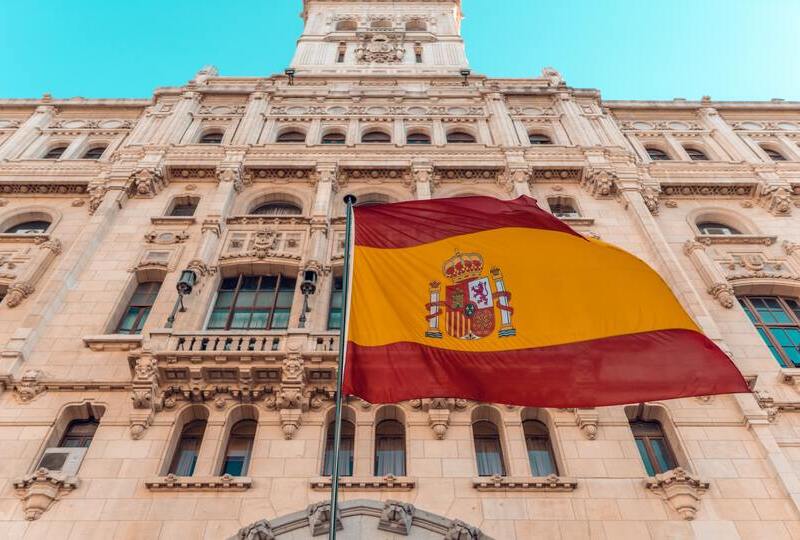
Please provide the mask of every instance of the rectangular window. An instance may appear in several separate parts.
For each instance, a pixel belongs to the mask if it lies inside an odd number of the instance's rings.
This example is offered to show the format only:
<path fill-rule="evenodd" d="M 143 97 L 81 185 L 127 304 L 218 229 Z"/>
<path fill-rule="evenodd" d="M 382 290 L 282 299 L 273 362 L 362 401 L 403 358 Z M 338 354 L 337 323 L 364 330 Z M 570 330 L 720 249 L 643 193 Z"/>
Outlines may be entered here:
<path fill-rule="evenodd" d="M 208 329 L 234 330 L 261 329 L 284 329 L 288 327 L 296 280 L 279 274 L 275 276 L 251 276 L 243 275 L 223 279 L 219 286 L 218 293 L 208 324 Z"/>
<path fill-rule="evenodd" d="M 745 296 L 739 298 L 740 304 L 774 357 L 782 367 L 800 367 L 800 305 L 795 298 L 764 296 Z"/>
<path fill-rule="evenodd" d="M 151 310 L 160 289 L 161 282 L 145 282 L 139 284 L 133 294 L 127 308 L 120 321 L 117 328 L 117 333 L 124 334 L 140 334 Z"/>
<path fill-rule="evenodd" d="M 328 321 L 328 330 L 337 330 L 341 328 L 342 320 L 343 290 L 343 281 L 342 277 L 334 277 L 332 285 Z"/>

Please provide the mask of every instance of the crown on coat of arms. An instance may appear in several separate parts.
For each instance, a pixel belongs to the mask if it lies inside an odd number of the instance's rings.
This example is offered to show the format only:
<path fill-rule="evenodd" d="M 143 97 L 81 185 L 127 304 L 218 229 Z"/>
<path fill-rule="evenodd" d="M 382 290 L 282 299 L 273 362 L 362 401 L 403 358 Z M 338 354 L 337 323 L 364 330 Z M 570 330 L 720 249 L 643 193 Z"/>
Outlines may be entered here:
<path fill-rule="evenodd" d="M 481 276 L 483 268 L 483 259 L 481 255 L 476 253 L 467 253 L 463 254 L 457 251 L 455 255 L 444 262 L 442 269 L 445 276 L 456 283 L 469 279 Z"/>

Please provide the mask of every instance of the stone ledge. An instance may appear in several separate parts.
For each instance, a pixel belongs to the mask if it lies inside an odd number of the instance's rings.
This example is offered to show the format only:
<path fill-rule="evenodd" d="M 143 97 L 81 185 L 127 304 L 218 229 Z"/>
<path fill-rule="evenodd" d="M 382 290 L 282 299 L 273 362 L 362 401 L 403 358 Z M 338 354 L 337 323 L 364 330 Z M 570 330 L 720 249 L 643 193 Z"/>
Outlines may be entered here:
<path fill-rule="evenodd" d="M 416 484 L 416 478 L 404 476 L 398 477 L 390 475 L 382 477 L 371 476 L 355 477 L 341 477 L 339 480 L 339 490 L 387 490 L 406 491 L 415 488 Z M 310 487 L 314 490 L 330 490 L 332 481 L 330 477 L 318 477 L 310 480 Z"/>
<path fill-rule="evenodd" d="M 496 475 L 487 477 L 477 477 L 472 480 L 473 488 L 479 491 L 505 491 L 509 490 L 522 491 L 565 492 L 574 491 L 577 486 L 577 480 L 569 478 L 552 475 L 545 477 L 514 477 Z"/>
<path fill-rule="evenodd" d="M 595 220 L 594 218 L 572 217 L 561 217 L 560 220 L 565 223 L 572 226 L 590 226 L 594 224 Z"/>
<path fill-rule="evenodd" d="M 171 475 L 150 478 L 145 481 L 145 486 L 152 491 L 215 491 L 219 490 L 234 491 L 244 491 L 252 487 L 252 478 L 244 476 L 236 477 L 228 475 L 204 477 L 181 477 L 170 474 Z"/>
<path fill-rule="evenodd" d="M 94 351 L 127 351 L 141 348 L 143 338 L 142 335 L 112 334 L 99 335 L 83 336 L 82 339 L 85 345 Z"/>
<path fill-rule="evenodd" d="M 702 234 L 695 236 L 695 240 L 703 245 L 726 244 L 750 244 L 770 246 L 776 242 L 777 236 L 735 234 L 737 235 L 716 235 Z"/>
<path fill-rule="evenodd" d="M 191 216 L 158 216 L 154 217 L 151 217 L 151 223 L 154 225 L 194 225 L 197 221 L 195 217 Z"/>

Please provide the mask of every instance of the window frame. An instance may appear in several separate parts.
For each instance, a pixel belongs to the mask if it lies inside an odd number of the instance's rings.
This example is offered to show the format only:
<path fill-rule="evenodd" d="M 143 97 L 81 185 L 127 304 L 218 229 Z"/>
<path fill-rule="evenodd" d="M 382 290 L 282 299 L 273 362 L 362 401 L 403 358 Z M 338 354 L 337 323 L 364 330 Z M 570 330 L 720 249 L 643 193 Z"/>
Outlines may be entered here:
<path fill-rule="evenodd" d="M 477 474 L 481 477 L 489 477 L 498 474 L 505 476 L 509 473 L 506 465 L 500 429 L 496 423 L 487 419 L 479 419 L 472 422 L 471 425 L 473 448 L 475 453 L 475 459 Z M 498 473 L 487 471 L 482 472 L 478 455 L 478 445 L 476 444 L 478 440 L 491 440 L 496 440 L 500 466 L 500 472 Z M 478 436 L 475 431 L 475 425 L 485 423 L 491 425 L 494 431 L 494 436 L 490 437 L 485 435 Z"/>
<path fill-rule="evenodd" d="M 41 159 L 53 160 L 57 160 L 61 159 L 66 152 L 69 147 L 69 145 L 58 144 L 49 148 L 44 154 Z M 50 154 L 58 150 L 61 150 L 58 154 L 54 156 Z"/>
<path fill-rule="evenodd" d="M 376 423 L 375 427 L 374 444 L 374 458 L 373 469 L 375 476 L 385 476 L 390 474 L 396 476 L 405 476 L 407 473 L 407 458 L 406 429 L 404 423 L 396 418 L 384 418 Z M 402 453 L 402 471 L 379 471 L 379 440 L 383 440 L 400 441 L 400 450 Z M 380 434 L 380 426 L 390 423 L 396 424 L 400 427 L 401 435 L 389 434 Z"/>
<path fill-rule="evenodd" d="M 710 161 L 710 158 L 706 152 L 700 149 L 693 147 L 684 147 L 684 150 L 689 157 L 690 161 Z"/>
<path fill-rule="evenodd" d="M 8 227 L 3 232 L 3 234 L 30 235 L 35 235 L 46 234 L 52 226 L 52 221 L 47 221 L 43 219 L 35 219 L 24 221 Z M 39 227 L 26 232 L 22 231 L 12 231 L 25 225 L 36 224 L 42 224 L 47 222 L 47 226 L 43 228 Z"/>
<path fill-rule="evenodd" d="M 391 134 L 385 132 L 379 129 L 371 129 L 366 131 L 361 135 L 360 142 L 363 144 L 392 144 L 392 138 Z M 367 140 L 371 137 L 376 138 L 381 140 Z"/>
<path fill-rule="evenodd" d="M 134 289 L 129 298 L 116 326 L 116 333 L 127 335 L 140 335 L 155 304 L 163 282 L 152 280 L 139 282 Z M 151 290 L 145 291 L 141 294 L 152 295 L 152 304 L 138 304 L 134 305 L 133 302 L 137 294 L 140 294 L 139 288 L 147 284 Z M 130 330 L 125 330 L 121 328 L 122 324 L 127 319 L 127 315 L 132 308 L 138 308 L 137 312 Z M 153 286 L 155 286 L 154 295 L 152 290 Z"/>
<path fill-rule="evenodd" d="M 340 330 L 342 322 L 342 303 L 344 290 L 343 289 L 343 276 L 333 276 L 331 284 L 331 289 L 328 308 L 327 329 L 330 330 Z M 331 321 L 332 315 L 335 311 L 339 319 L 338 325 L 332 326 Z M 339 306 L 334 307 L 334 296 L 338 294 L 339 296 Z"/>
<path fill-rule="evenodd" d="M 64 432 L 59 440 L 58 448 L 89 448 L 99 426 L 99 420 L 93 417 L 81 418 L 71 420 L 64 431 Z M 90 434 L 77 434 L 73 435 L 69 433 L 75 426 L 86 426 L 90 424 L 94 428 Z M 74 444 L 66 445 L 67 440 L 71 438 L 76 439 L 80 444 Z"/>
<path fill-rule="evenodd" d="M 249 210 L 248 215 L 259 215 L 272 217 L 303 216 L 303 209 L 301 205 L 290 201 L 280 200 L 271 200 L 259 203 Z M 258 212 L 258 210 L 271 206 L 285 209 L 292 208 L 296 210 L 296 211 L 282 213 L 278 212 L 274 213 Z"/>
<path fill-rule="evenodd" d="M 414 131 L 407 134 L 406 139 L 406 144 L 418 146 L 419 145 L 432 145 L 432 139 L 430 135 L 426 133 L 419 131 Z"/>
<path fill-rule="evenodd" d="M 90 160 L 97 160 L 101 159 L 108 148 L 108 145 L 96 145 L 89 148 L 82 154 L 81 159 Z M 99 149 L 100 153 L 96 156 L 90 156 L 89 154 L 93 152 L 97 152 Z"/>
<path fill-rule="evenodd" d="M 528 134 L 528 142 L 532 145 L 536 146 L 541 145 L 553 145 L 553 139 L 548 135 L 544 133 L 536 132 L 532 132 Z"/>
<path fill-rule="evenodd" d="M 761 146 L 761 148 L 768 157 L 770 161 L 775 162 L 781 162 L 788 161 L 788 159 L 783 153 L 779 151 L 769 147 Z"/>
<path fill-rule="evenodd" d="M 531 472 L 532 476 L 536 477 L 543 476 L 548 476 L 551 474 L 559 475 L 559 469 L 549 428 L 545 423 L 540 420 L 534 419 L 527 419 L 522 422 L 523 434 L 525 441 L 525 446 Z M 531 449 L 529 443 L 532 440 L 544 441 L 545 449 L 549 457 L 552 469 L 550 473 L 540 474 L 534 470 L 534 462 L 531 458 Z M 544 434 L 528 433 L 526 430 L 526 424 L 537 424 L 544 429 Z"/>
<path fill-rule="evenodd" d="M 657 420 L 647 420 L 638 419 L 634 420 L 629 420 L 629 425 L 643 465 L 648 475 L 662 474 L 679 466 L 676 457 L 669 440 L 664 430 L 662 423 Z M 668 466 L 672 467 L 663 470 L 655 452 L 653 446 L 652 440 L 662 440 L 665 452 L 664 456 Z M 652 474 L 648 468 L 641 453 L 642 449 L 638 443 L 641 439 L 645 453 L 653 471 Z M 653 430 L 649 432 L 643 432 L 644 428 L 658 426 L 658 430 Z"/>
<path fill-rule="evenodd" d="M 795 297 L 772 295 L 739 295 L 737 299 L 757 332 L 770 350 L 774 358 L 783 368 L 793 368 L 800 367 L 800 360 L 796 363 L 785 353 L 783 347 L 774 336 L 770 329 L 773 328 L 796 329 L 800 332 L 800 314 L 789 305 L 787 300 L 792 300 L 800 306 L 800 299 Z M 752 299 L 776 299 L 780 307 L 788 317 L 789 323 L 765 322 L 760 313 L 753 304 Z M 800 342 L 796 347 L 800 353 Z"/>
<path fill-rule="evenodd" d="M 739 236 L 744 234 L 741 230 L 731 225 L 729 225 L 721 221 L 704 220 L 696 223 L 697 230 L 700 234 L 710 236 Z M 707 229 L 715 229 L 726 230 L 729 232 L 708 232 Z"/>
<path fill-rule="evenodd" d="M 346 134 L 342 133 L 338 131 L 331 131 L 323 135 L 320 140 L 320 144 L 325 145 L 333 146 L 346 144 Z"/>
<path fill-rule="evenodd" d="M 672 161 L 673 159 L 671 155 L 667 152 L 657 147 L 649 146 L 651 147 L 645 147 L 645 151 L 648 157 L 652 161 Z M 658 157 L 654 157 L 655 153 Z"/>
<path fill-rule="evenodd" d="M 226 471 L 232 448 L 231 447 L 234 440 L 241 440 L 246 441 L 246 448 L 240 474 L 231 476 L 247 476 L 249 466 L 252 460 L 252 456 L 255 443 L 258 426 L 258 422 L 254 419 L 250 418 L 243 418 L 234 423 L 229 431 L 224 453 L 222 457 L 222 463 L 220 469 L 220 475 L 231 474 Z M 251 436 L 236 434 L 235 431 L 245 423 L 252 424 L 253 428 L 253 432 Z"/>
<path fill-rule="evenodd" d="M 287 276 L 283 273 L 279 272 L 275 274 L 247 274 L 241 273 L 236 276 L 237 282 L 236 288 L 231 291 L 227 290 L 223 292 L 233 292 L 230 304 L 227 308 L 227 313 L 224 326 L 220 328 L 211 326 L 213 315 L 216 309 L 219 298 L 220 289 L 226 278 L 222 278 L 219 283 L 206 326 L 207 330 L 226 332 L 233 331 L 259 331 L 282 330 L 289 329 L 297 284 L 296 278 Z M 252 305 L 245 308 L 236 309 L 236 303 L 242 290 L 242 286 L 244 279 L 250 277 L 258 277 L 256 288 L 251 292 L 260 293 L 269 292 L 260 288 L 262 280 L 266 278 L 276 278 L 275 285 L 272 291 L 273 297 L 270 306 L 258 306 Z M 293 281 L 295 285 L 291 288 L 292 298 L 288 307 L 277 306 L 281 283 L 284 278 Z M 263 310 L 269 310 L 264 329 L 251 327 L 253 313 L 257 311 L 257 307 Z M 236 312 L 244 312 L 249 314 L 248 328 L 232 328 L 231 323 Z M 273 327 L 274 318 L 276 309 L 288 309 L 287 327 Z"/>
<path fill-rule="evenodd" d="M 342 432 L 340 435 L 339 475 L 343 477 L 353 477 L 355 470 L 355 437 L 356 427 L 355 422 L 346 419 L 342 419 Z M 321 476 L 331 476 L 332 474 L 335 437 L 335 420 L 331 420 L 328 424 L 323 452 Z M 348 450 L 343 443 L 346 441 L 350 441 L 349 455 L 349 459 L 347 463 L 348 470 L 342 469 L 342 449 Z M 352 429 L 352 433 L 346 434 L 344 429 L 346 423 Z"/>
<path fill-rule="evenodd" d="M 209 131 L 203 134 L 198 140 L 198 144 L 209 144 L 207 145 L 222 144 L 224 137 L 224 132 L 215 130 Z M 217 135 L 219 138 L 219 140 L 213 140 L 211 141 L 205 139 L 213 136 L 216 139 Z"/>
<path fill-rule="evenodd" d="M 205 434 L 208 427 L 208 419 L 194 419 L 184 424 L 181 428 L 173 453 L 167 473 L 179 476 L 191 477 L 194 474 Z M 194 458 L 189 474 L 179 474 L 178 467 L 181 456 L 181 448 L 185 437 L 188 439 L 186 432 L 190 430 L 193 426 L 202 423 L 202 429 L 198 435 L 194 435 L 190 438 L 197 441 Z"/>
<path fill-rule="evenodd" d="M 275 140 L 276 144 L 305 144 L 307 139 L 307 133 L 299 129 L 288 129 L 280 133 L 279 133 Z M 302 140 L 298 137 L 295 136 L 300 135 L 302 136 Z"/>
<path fill-rule="evenodd" d="M 449 144 L 477 144 L 477 137 L 473 134 L 467 131 L 463 130 L 455 130 L 451 131 L 446 134 L 446 142 Z M 461 138 L 464 140 L 457 140 Z M 466 140 L 468 136 L 469 140 Z"/>

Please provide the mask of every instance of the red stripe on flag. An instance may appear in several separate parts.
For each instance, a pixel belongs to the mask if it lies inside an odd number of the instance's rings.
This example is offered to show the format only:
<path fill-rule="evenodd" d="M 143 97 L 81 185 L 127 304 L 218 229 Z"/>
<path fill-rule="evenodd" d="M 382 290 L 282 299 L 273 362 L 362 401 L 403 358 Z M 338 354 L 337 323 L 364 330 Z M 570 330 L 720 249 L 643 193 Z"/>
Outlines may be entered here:
<path fill-rule="evenodd" d="M 433 397 L 455 397 L 487 402 L 542 407 L 589 407 L 633 403 L 693 396 L 749 392 L 746 382 L 731 360 L 704 335 L 690 330 L 663 330 L 534 349 L 488 352 L 466 352 L 435 348 L 408 342 L 365 348 L 349 341 L 343 390 L 345 395 L 356 395 L 371 403 L 394 403 L 410 399 Z"/>
<path fill-rule="evenodd" d="M 448 237 L 507 227 L 521 227 L 557 231 L 576 236 L 580 235 L 551 214 L 539 208 L 535 200 L 525 195 L 513 200 L 501 200 L 491 197 L 474 196 L 442 199 L 424 200 L 360 207 L 355 207 L 355 245 L 382 248 L 404 248 L 432 242 Z"/>

